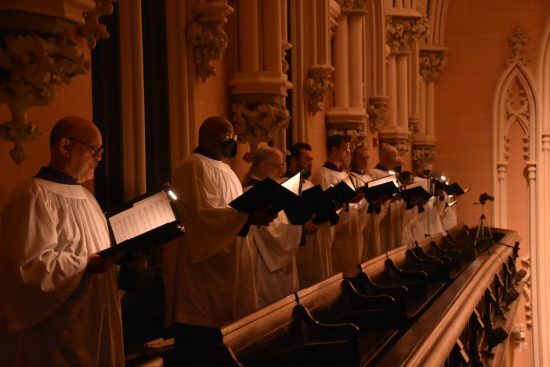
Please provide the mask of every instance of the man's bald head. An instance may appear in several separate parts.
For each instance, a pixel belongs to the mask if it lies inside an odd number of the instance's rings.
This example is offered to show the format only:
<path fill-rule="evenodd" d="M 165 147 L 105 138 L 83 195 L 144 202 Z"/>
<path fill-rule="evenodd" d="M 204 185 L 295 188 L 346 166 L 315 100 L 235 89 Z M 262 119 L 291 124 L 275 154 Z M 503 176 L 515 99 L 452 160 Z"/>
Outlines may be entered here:
<path fill-rule="evenodd" d="M 233 126 L 230 121 L 225 118 L 217 116 L 213 116 L 206 119 L 201 125 L 199 129 L 199 143 L 201 143 L 206 139 L 218 138 L 222 134 L 228 131 L 233 131 Z"/>
<path fill-rule="evenodd" d="M 71 116 L 60 119 L 53 127 L 50 134 L 50 149 L 56 146 L 62 138 L 71 138 L 83 140 L 93 132 L 99 131 L 98 129 L 91 121 L 84 118 L 74 116 Z"/>
<path fill-rule="evenodd" d="M 396 160 L 399 155 L 397 148 L 389 144 L 385 143 L 383 143 L 380 147 L 380 151 L 379 149 L 380 155 L 379 160 L 382 165 L 387 168 L 391 169 L 394 167 L 395 163 Z"/>
<path fill-rule="evenodd" d="M 222 145 L 225 141 L 233 139 L 234 135 L 234 131 L 233 126 L 229 120 L 225 118 L 217 116 L 206 118 L 199 128 L 199 146 L 213 154 L 219 159 L 223 159 L 222 149 Z"/>
<path fill-rule="evenodd" d="M 71 116 L 60 119 L 54 126 L 50 134 L 50 161 L 49 166 L 54 168 L 72 177 L 79 183 L 92 179 L 98 163 L 102 158 L 103 150 L 101 133 L 97 127 L 89 120 L 79 117 Z"/>

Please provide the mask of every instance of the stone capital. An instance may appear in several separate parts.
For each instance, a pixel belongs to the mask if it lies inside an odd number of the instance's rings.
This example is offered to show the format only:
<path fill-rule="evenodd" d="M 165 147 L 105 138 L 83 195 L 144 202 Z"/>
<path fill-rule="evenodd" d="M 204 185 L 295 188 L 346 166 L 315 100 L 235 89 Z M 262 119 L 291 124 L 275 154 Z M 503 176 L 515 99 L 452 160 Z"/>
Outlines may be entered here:
<path fill-rule="evenodd" d="M 358 15 L 362 16 L 367 14 L 366 5 L 367 1 L 365 0 L 337 0 L 340 5 L 342 13 L 348 15 Z"/>
<path fill-rule="evenodd" d="M 421 49 L 419 56 L 420 74 L 425 82 L 433 82 L 437 81 L 440 73 L 445 67 L 447 62 L 446 51 L 445 49 L 434 50 L 426 49 Z"/>
<path fill-rule="evenodd" d="M 389 99 L 387 96 L 377 95 L 369 98 L 368 113 L 370 125 L 373 131 L 379 131 L 385 123 L 387 119 L 388 113 L 388 105 Z"/>
<path fill-rule="evenodd" d="M 322 109 L 319 104 L 325 101 L 326 92 L 332 91 L 334 84 L 332 80 L 332 75 L 334 71 L 334 67 L 327 65 L 314 65 L 308 69 L 308 76 L 305 87 L 305 91 L 308 102 L 309 111 L 313 114 L 315 114 Z"/>
<path fill-rule="evenodd" d="M 232 104 L 232 120 L 234 124 L 235 132 L 240 143 L 249 143 L 250 147 L 250 152 L 244 155 L 244 159 L 249 162 L 259 143 L 264 142 L 270 142 L 273 138 L 276 130 L 287 128 L 290 120 L 290 114 L 286 108 L 285 103 L 285 97 L 276 95 L 249 95 L 247 96 L 234 96 L 234 101 Z"/>
<path fill-rule="evenodd" d="M 435 144 L 431 145 L 425 144 L 427 145 L 418 145 L 414 144 L 412 150 L 412 159 L 414 167 L 421 167 L 427 163 L 433 163 L 436 157 L 436 153 Z"/>
<path fill-rule="evenodd" d="M 387 15 L 386 20 L 386 42 L 390 48 L 391 52 L 397 54 L 407 54 L 411 52 L 411 45 L 416 39 L 424 37 L 427 35 L 429 27 L 429 22 L 427 17 L 418 17 L 396 16 Z"/>

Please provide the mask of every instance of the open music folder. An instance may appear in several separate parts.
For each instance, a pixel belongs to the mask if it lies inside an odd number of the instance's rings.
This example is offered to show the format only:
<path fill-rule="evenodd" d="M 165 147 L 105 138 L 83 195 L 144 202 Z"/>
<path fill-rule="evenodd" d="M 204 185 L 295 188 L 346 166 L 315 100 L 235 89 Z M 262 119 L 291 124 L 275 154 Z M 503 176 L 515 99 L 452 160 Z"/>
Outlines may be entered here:
<path fill-rule="evenodd" d="M 365 196 L 368 202 L 373 202 L 379 199 L 384 199 L 382 200 L 390 199 L 396 195 L 399 191 L 399 184 L 396 175 L 389 175 L 374 180 L 368 181 L 365 186 L 358 189 L 358 191 L 365 193 Z"/>
<path fill-rule="evenodd" d="M 312 213 L 310 208 L 307 206 L 299 195 L 301 186 L 299 173 L 280 184 L 270 178 L 266 178 L 229 203 L 230 206 L 241 212 L 248 213 L 252 213 L 259 209 L 270 208 L 276 213 L 283 209 L 291 224 L 301 225 L 311 218 Z"/>
<path fill-rule="evenodd" d="M 156 247 L 172 240 L 184 234 L 185 230 L 178 214 L 175 204 L 176 196 L 169 188 L 156 192 L 142 195 L 126 203 L 121 207 L 106 214 L 112 245 L 98 254 L 103 256 L 119 251 L 127 252 L 120 262 L 124 262 L 131 252 L 141 250 L 145 252 L 150 252 Z"/>

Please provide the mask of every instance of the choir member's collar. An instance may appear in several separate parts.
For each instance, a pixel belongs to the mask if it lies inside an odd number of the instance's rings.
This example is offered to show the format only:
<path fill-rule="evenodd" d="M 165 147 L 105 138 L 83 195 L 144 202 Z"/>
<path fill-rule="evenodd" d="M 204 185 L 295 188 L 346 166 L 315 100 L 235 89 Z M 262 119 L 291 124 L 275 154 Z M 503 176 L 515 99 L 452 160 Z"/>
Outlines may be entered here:
<path fill-rule="evenodd" d="M 193 153 L 199 154 L 211 159 L 216 160 L 220 160 L 218 156 L 214 153 L 200 146 L 198 146 L 194 149 Z"/>
<path fill-rule="evenodd" d="M 365 171 L 363 170 L 356 169 L 351 172 L 357 175 L 365 175 Z"/>
<path fill-rule="evenodd" d="M 35 176 L 37 178 L 43 179 L 49 181 L 62 184 L 74 185 L 78 184 L 77 180 L 73 177 L 53 167 L 46 166 L 41 168 Z"/>
<path fill-rule="evenodd" d="M 379 163 L 375 166 L 375 169 L 384 171 L 388 172 L 390 170 L 388 169 Z"/>
<path fill-rule="evenodd" d="M 244 182 L 244 187 L 250 186 L 254 186 L 262 181 L 258 178 L 254 176 L 252 176 L 248 178 L 246 182 Z"/>
<path fill-rule="evenodd" d="M 341 170 L 339 167 L 334 164 L 330 162 L 326 161 L 323 166 L 324 167 L 334 171 L 341 172 L 342 172 L 342 168 Z"/>

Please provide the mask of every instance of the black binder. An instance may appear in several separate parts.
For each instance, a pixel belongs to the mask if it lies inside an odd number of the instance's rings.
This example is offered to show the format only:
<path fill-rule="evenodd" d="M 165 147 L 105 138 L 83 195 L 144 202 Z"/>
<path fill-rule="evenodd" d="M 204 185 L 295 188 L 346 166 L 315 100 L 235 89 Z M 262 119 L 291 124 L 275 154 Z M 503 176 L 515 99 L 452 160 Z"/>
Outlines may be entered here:
<path fill-rule="evenodd" d="M 300 183 L 300 173 L 285 181 L 282 185 L 270 178 L 266 178 L 232 201 L 228 204 L 238 211 L 250 214 L 260 209 L 268 208 L 272 208 L 274 213 L 283 210 L 292 224 L 298 225 L 302 225 L 310 219 L 312 214 L 310 208 L 305 205 L 301 197 L 293 191 L 299 191 Z"/>
<path fill-rule="evenodd" d="M 176 198 L 172 191 L 167 188 L 159 191 L 142 195 L 124 204 L 116 209 L 106 213 L 111 240 L 111 247 L 99 252 L 102 257 L 119 251 L 127 252 L 118 263 L 122 264 L 131 259 L 132 252 L 140 250 L 149 253 L 157 247 L 170 241 L 184 234 L 185 230 L 178 213 L 175 202 Z"/>
<path fill-rule="evenodd" d="M 355 188 L 348 176 L 346 178 L 335 184 L 326 189 L 324 193 L 325 197 L 336 205 L 336 207 L 340 207 L 348 203 L 351 199 L 357 195 Z"/>
<path fill-rule="evenodd" d="M 399 191 L 399 186 L 396 175 L 389 175 L 367 182 L 366 185 L 360 188 L 359 191 L 365 193 L 365 196 L 368 202 L 373 202 L 380 199 L 385 200 L 390 199 L 396 195 Z"/>
<path fill-rule="evenodd" d="M 429 180 L 425 179 L 419 179 L 422 181 L 417 181 L 411 184 L 406 186 L 400 193 L 401 198 L 406 202 L 410 204 L 417 204 L 415 203 L 429 200 L 432 195 L 429 191 L 429 184 L 430 186 Z"/>
<path fill-rule="evenodd" d="M 445 188 L 445 192 L 449 195 L 456 195 L 454 196 L 462 195 L 469 191 L 469 188 L 464 189 L 456 182 L 449 185 Z"/>
<path fill-rule="evenodd" d="M 320 185 L 316 185 L 302 192 L 302 198 L 306 206 L 309 207 L 313 215 L 313 222 L 318 225 L 328 221 L 333 225 L 337 223 L 339 218 L 336 209 L 336 204 L 327 197 Z"/>

